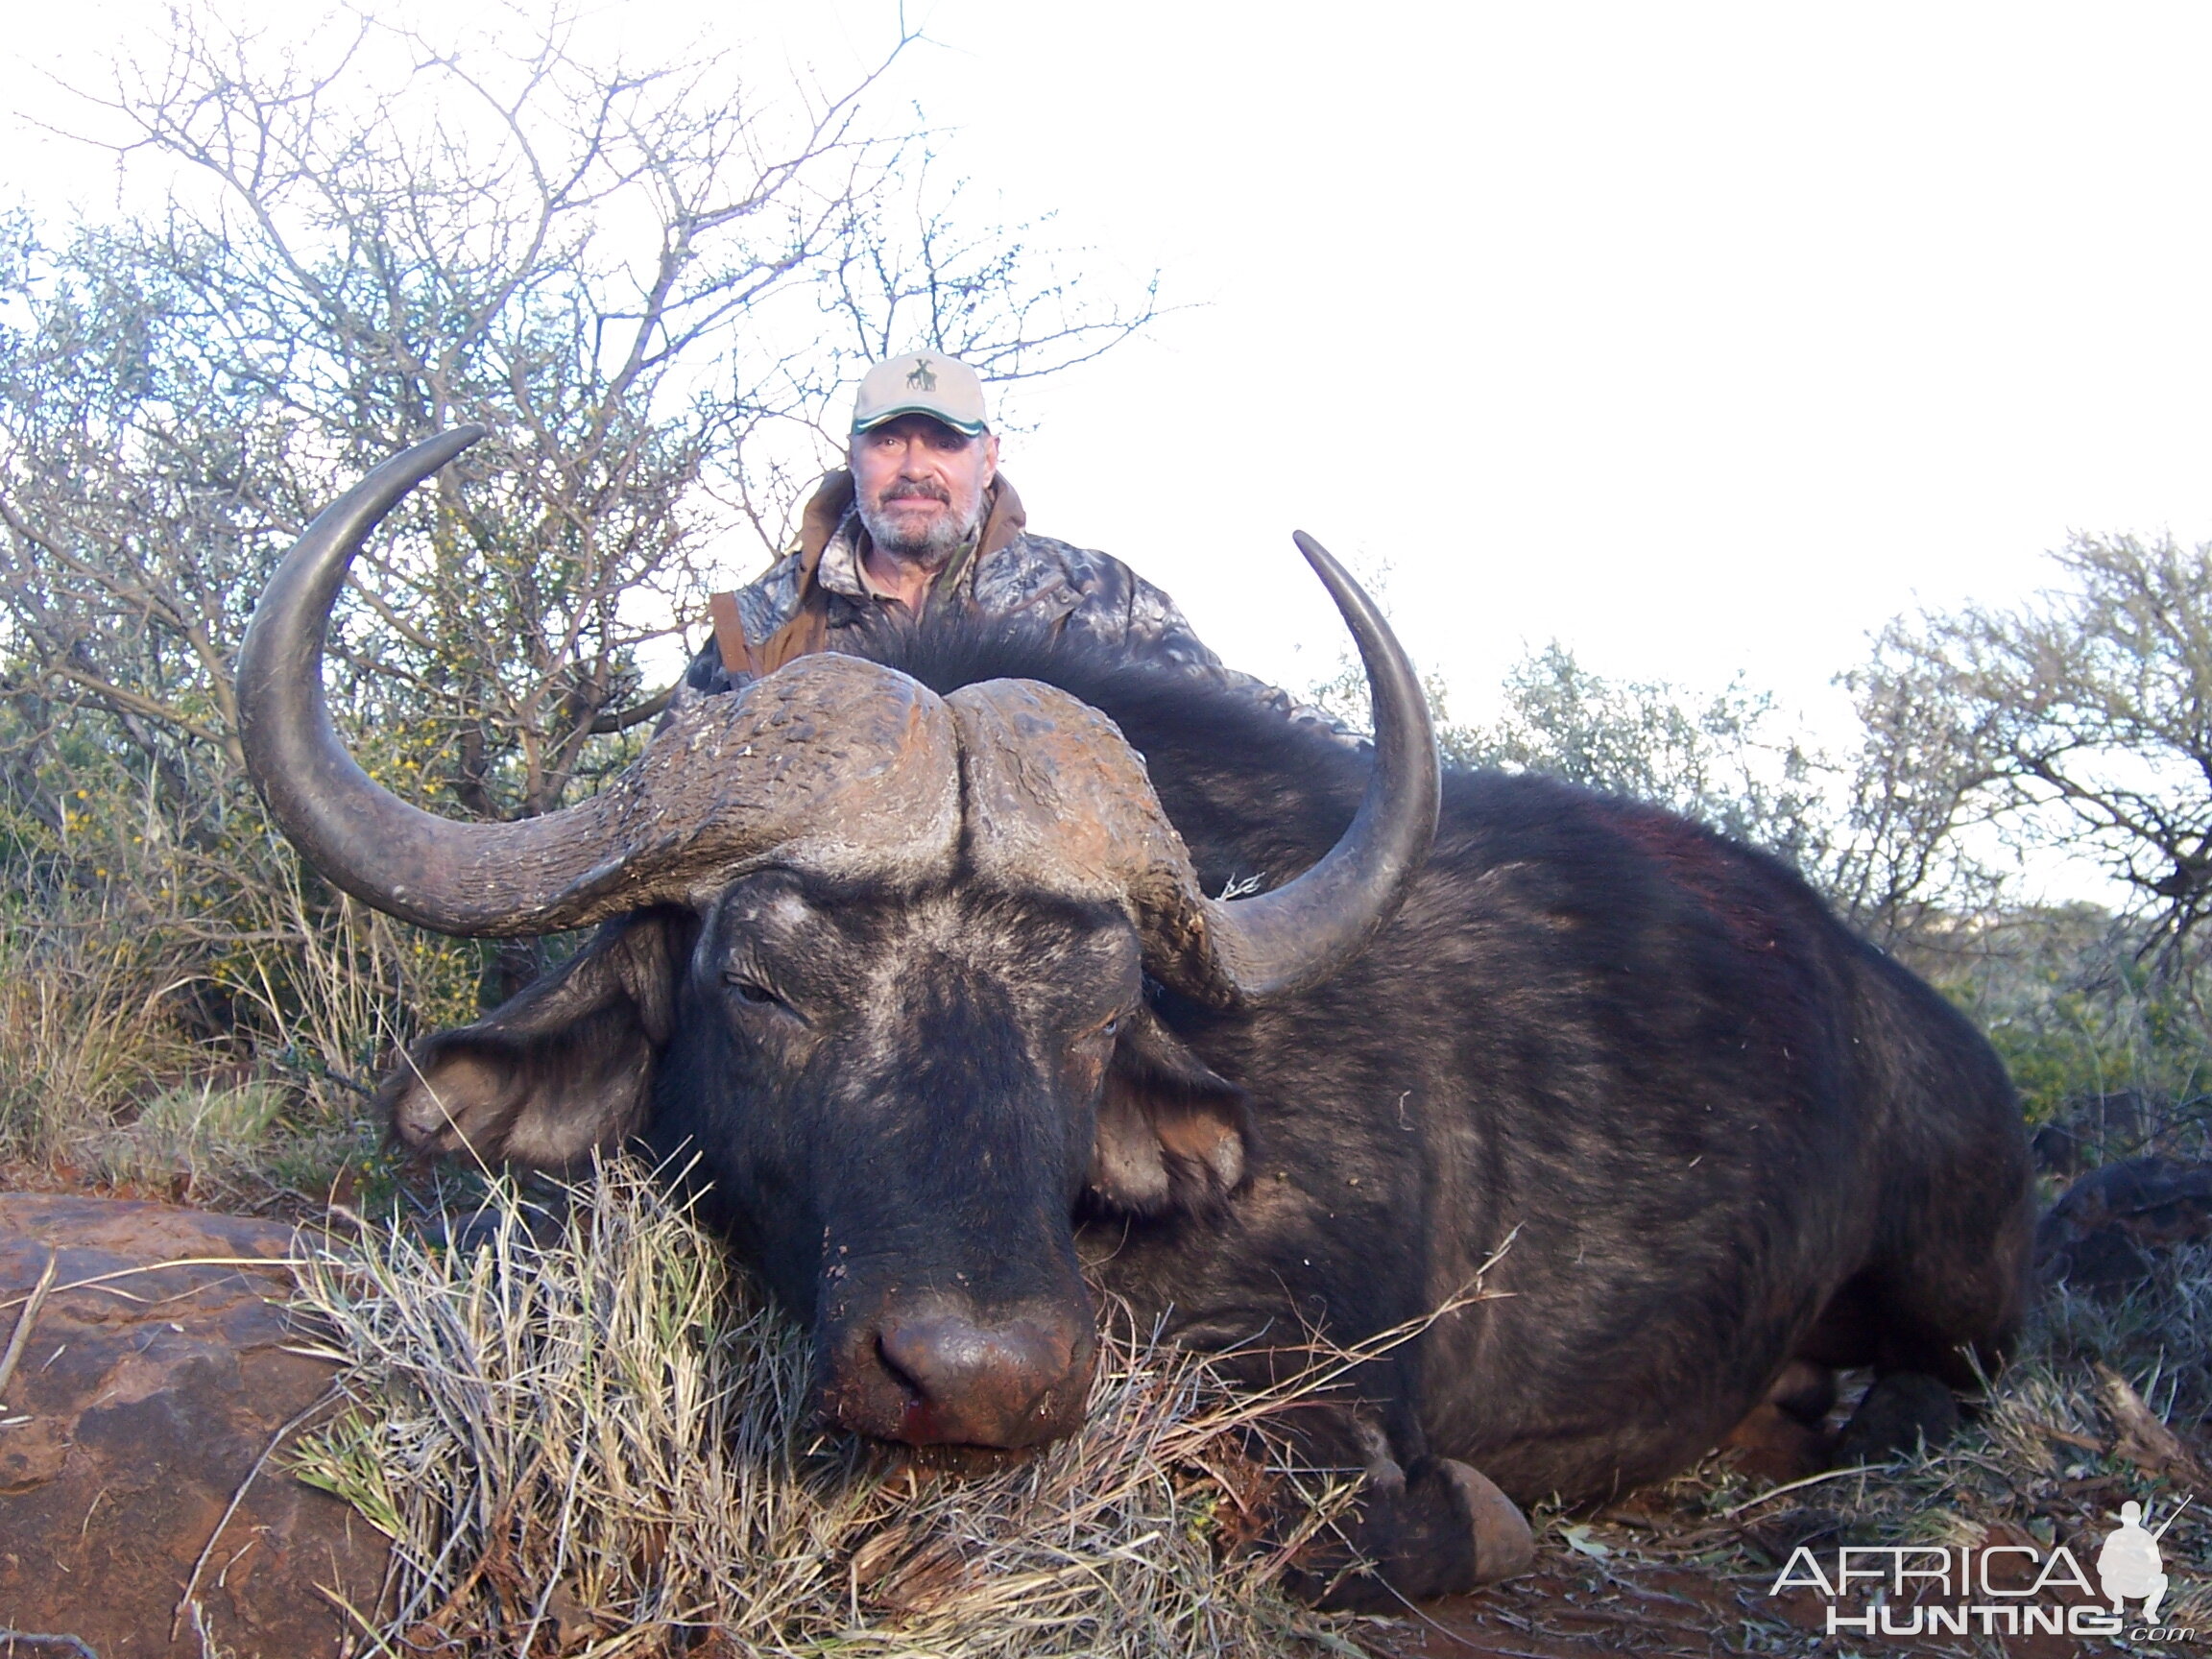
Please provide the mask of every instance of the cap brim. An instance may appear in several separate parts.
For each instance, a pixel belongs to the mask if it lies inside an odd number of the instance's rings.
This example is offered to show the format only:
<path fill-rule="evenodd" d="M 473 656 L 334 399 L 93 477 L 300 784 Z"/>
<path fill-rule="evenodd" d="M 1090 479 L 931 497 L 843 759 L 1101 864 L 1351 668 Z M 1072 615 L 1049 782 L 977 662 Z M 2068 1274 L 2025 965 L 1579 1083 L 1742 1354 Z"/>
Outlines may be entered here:
<path fill-rule="evenodd" d="M 856 421 L 852 429 L 855 435 L 868 431 L 906 415 L 917 414 L 926 416 L 967 437 L 974 438 L 986 435 L 989 429 L 986 421 L 965 421 L 954 418 L 940 408 L 919 403 L 905 403 L 878 411 L 863 421 Z"/>

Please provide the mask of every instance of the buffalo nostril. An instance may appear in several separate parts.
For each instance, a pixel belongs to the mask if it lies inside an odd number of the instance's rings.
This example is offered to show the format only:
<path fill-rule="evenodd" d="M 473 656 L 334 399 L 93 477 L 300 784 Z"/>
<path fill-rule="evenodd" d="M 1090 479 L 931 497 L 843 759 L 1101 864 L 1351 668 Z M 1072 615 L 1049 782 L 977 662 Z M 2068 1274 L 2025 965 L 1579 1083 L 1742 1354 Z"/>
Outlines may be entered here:
<path fill-rule="evenodd" d="M 1020 1319 L 985 1326 L 955 1312 L 936 1311 L 885 1322 L 876 1341 L 882 1364 L 911 1394 L 901 1437 L 919 1443 L 958 1443 L 1010 1448 L 1030 1445 L 1065 1431 L 1065 1402 L 1053 1402 L 1060 1408 L 1040 1410 L 1047 1396 L 1088 1380 L 1076 1377 L 1078 1344 L 1070 1334 L 1034 1320 Z"/>

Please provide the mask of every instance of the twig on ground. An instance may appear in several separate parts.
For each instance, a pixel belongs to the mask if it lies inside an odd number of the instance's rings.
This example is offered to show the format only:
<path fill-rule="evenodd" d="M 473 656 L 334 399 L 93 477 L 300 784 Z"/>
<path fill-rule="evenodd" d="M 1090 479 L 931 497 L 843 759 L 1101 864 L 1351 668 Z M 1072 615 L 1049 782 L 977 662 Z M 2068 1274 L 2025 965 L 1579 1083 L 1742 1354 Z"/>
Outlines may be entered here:
<path fill-rule="evenodd" d="M 27 1645 L 47 1647 L 73 1653 L 81 1659 L 99 1659 L 98 1653 L 79 1637 L 63 1634 L 47 1634 L 0 1628 L 0 1643 L 7 1643 L 11 1652 Z"/>
<path fill-rule="evenodd" d="M 52 1287 L 57 1272 L 59 1252 L 50 1248 L 47 1262 L 37 1282 L 26 1300 L 4 1354 L 0 1354 L 0 1398 L 4 1396 L 20 1360 L 36 1319 Z"/>
<path fill-rule="evenodd" d="M 170 1641 L 178 1641 L 187 1613 L 197 1611 L 193 1599 L 203 1573 L 228 1525 L 240 1506 L 251 1485 L 287 1437 L 315 1415 L 344 1396 L 334 1382 L 323 1395 L 278 1428 L 239 1484 L 199 1555 L 174 1611 Z"/>
<path fill-rule="evenodd" d="M 289 1267 L 288 1260 L 281 1257 L 199 1257 L 144 1263 L 52 1286 L 57 1293 L 94 1287 L 131 1301 L 146 1303 L 150 1300 L 111 1288 L 111 1281 L 180 1267 L 201 1266 L 251 1267 L 281 1272 Z M 220 1281 L 211 1281 L 189 1290 L 152 1300 L 152 1305 L 180 1299 L 210 1287 Z M 34 1297 L 43 1298 L 39 1289 L 36 1288 L 24 1296 L 0 1302 L 0 1311 L 26 1304 Z"/>

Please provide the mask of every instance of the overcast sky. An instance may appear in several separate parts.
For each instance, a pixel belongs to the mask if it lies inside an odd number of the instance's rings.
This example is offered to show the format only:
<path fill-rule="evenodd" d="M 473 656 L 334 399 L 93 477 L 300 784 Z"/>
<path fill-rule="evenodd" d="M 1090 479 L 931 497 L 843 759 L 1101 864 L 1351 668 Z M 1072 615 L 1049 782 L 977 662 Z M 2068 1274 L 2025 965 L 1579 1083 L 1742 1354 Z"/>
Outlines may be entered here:
<path fill-rule="evenodd" d="M 1160 270 L 1175 313 L 1149 339 L 1027 394 L 1006 461 L 1040 530 L 1115 552 L 1170 589 L 1226 658 L 1297 685 L 1332 667 L 1341 635 L 1287 544 L 1292 527 L 1391 570 L 1389 604 L 1417 659 L 1450 678 L 1471 712 L 1523 647 L 1560 638 L 1599 671 L 1716 686 L 1739 671 L 1839 735 L 1832 677 L 1862 659 L 1869 631 L 1911 607 L 2017 600 L 2046 578 L 2041 555 L 2078 528 L 2212 539 L 2212 309 L 2206 303 L 2212 9 L 2200 5 L 1195 5 L 1129 0 L 1108 7 L 917 0 L 928 33 L 885 85 L 886 119 L 919 102 L 949 162 L 1016 219 L 1057 210 L 1054 239 L 1091 247 L 1101 281 Z M 735 18 L 832 81 L 888 42 L 898 12 L 878 0 L 692 10 L 712 30 Z M 90 0 L 11 22 L 14 51 L 34 64 L 157 27 L 162 9 L 140 0 Z M 12 183 L 44 186 L 53 158 L 22 139 Z M 663 28 L 661 4 L 612 8 L 623 28 Z"/>

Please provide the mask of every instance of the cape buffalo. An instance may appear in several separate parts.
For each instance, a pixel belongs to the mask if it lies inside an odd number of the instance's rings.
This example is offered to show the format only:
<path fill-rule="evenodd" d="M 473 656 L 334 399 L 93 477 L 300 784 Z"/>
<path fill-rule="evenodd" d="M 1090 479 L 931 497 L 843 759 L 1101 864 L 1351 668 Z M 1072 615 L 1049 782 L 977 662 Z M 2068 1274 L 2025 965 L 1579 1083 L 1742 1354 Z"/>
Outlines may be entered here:
<path fill-rule="evenodd" d="M 1068 1433 L 1080 1418 L 1095 1343 L 1089 1280 L 1170 1321 L 1185 1341 L 1263 1355 L 1313 1329 L 1354 1342 L 1439 1307 L 1510 1238 L 1480 1300 L 1365 1368 L 1303 1425 L 1317 1453 L 1368 1469 L 1356 1544 L 1397 1593 L 1435 1595 L 1517 1571 L 1529 1552 L 1516 1501 L 1599 1499 L 1686 1466 L 1807 1363 L 1962 1384 L 1999 1359 L 2021 1309 L 2031 1217 L 2023 1125 L 1990 1047 L 1926 985 L 1845 930 L 1788 868 L 1670 813 L 1532 778 L 1439 771 L 1418 681 L 1376 611 L 1321 551 L 1301 541 L 1360 645 L 1375 699 L 1377 745 L 1364 755 L 1200 681 L 972 632 L 888 641 L 906 671 L 847 655 L 806 657 L 740 691 L 683 701 L 633 768 L 587 803 L 520 824 L 462 825 L 406 805 L 366 779 L 334 736 L 321 694 L 322 632 L 349 559 L 393 502 L 474 439 L 463 430 L 388 462 L 314 523 L 262 597 L 239 666 L 246 753 L 276 819 L 337 886 L 411 922 L 459 934 L 525 935 L 602 924 L 587 948 L 484 1020 L 421 1041 L 385 1094 L 403 1142 L 558 1168 L 626 1141 L 697 1155 L 709 1214 L 814 1337 L 820 1407 L 834 1423 L 883 1439 L 1014 1449 Z M 1329 1590 L 1340 1601 L 1383 1594 L 1372 1576 Z"/>

